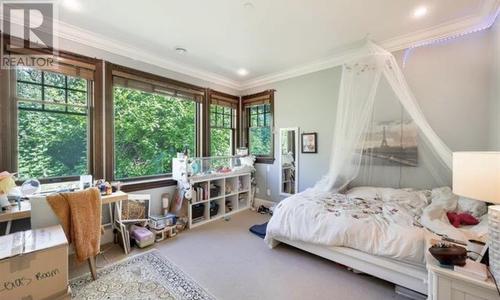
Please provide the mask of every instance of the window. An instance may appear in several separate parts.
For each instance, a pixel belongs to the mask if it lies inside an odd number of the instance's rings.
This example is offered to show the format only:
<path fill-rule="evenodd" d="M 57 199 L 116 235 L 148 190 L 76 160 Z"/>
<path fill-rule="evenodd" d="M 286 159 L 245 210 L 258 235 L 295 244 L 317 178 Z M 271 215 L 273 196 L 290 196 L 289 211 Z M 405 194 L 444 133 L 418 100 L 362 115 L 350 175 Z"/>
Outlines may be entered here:
<path fill-rule="evenodd" d="M 82 78 L 65 75 L 61 73 L 44 71 L 28 68 L 16 69 L 16 94 L 18 114 L 17 122 L 18 154 L 17 158 L 18 174 L 19 179 L 75 176 L 89 173 L 89 140 L 88 136 L 89 128 L 89 90 L 90 81 Z"/>
<path fill-rule="evenodd" d="M 235 141 L 235 118 L 236 109 L 225 106 L 212 104 L 210 107 L 210 156 L 228 156 L 233 154 L 233 152 Z"/>
<path fill-rule="evenodd" d="M 146 92 L 139 90 L 114 86 L 114 106 L 115 154 L 115 178 L 120 179 L 169 174 L 172 170 L 172 159 L 177 153 L 187 149 L 192 156 L 196 151 L 196 102 L 159 94 Z"/>
<path fill-rule="evenodd" d="M 245 116 L 246 137 L 246 144 L 249 150 L 249 153 L 255 155 L 257 158 L 257 162 L 270 163 L 274 162 L 274 148 L 273 125 L 273 95 L 274 91 L 267 91 L 257 94 L 243 97 L 243 104 Z"/>
<path fill-rule="evenodd" d="M 108 159 L 113 162 L 110 166 L 112 171 L 106 174 L 112 174 L 108 180 L 136 181 L 140 179 L 157 178 L 161 181 L 172 172 L 172 159 L 180 152 L 188 151 L 190 156 L 197 156 L 199 140 L 199 114 L 204 92 L 175 85 L 169 80 L 153 75 L 114 65 L 110 65 L 112 69 L 112 108 L 111 115 L 106 117 L 112 119 L 112 126 L 108 131 L 113 133 L 106 143 L 112 145 L 109 149 Z"/>
<path fill-rule="evenodd" d="M 256 156 L 270 156 L 272 148 L 271 125 L 271 119 L 270 104 L 261 104 L 247 107 L 247 112 L 250 123 L 248 131 L 249 131 L 249 149 L 250 153 Z"/>

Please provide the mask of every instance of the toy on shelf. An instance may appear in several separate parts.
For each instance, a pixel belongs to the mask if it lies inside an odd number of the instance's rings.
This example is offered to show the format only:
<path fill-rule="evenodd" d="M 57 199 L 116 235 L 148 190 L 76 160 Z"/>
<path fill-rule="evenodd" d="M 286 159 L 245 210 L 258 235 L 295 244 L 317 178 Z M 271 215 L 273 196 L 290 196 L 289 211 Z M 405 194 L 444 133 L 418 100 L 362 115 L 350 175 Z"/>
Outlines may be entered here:
<path fill-rule="evenodd" d="M 6 171 L 0 173 L 0 207 L 1 209 L 5 208 L 10 207 L 11 204 L 8 200 L 7 194 L 16 186 L 14 178 L 14 174 L 12 174 Z"/>
<path fill-rule="evenodd" d="M 254 170 L 253 164 L 255 160 L 253 156 L 242 157 L 240 156 L 228 156 L 206 157 L 197 157 L 197 158 L 182 156 L 184 157 L 178 157 L 173 159 L 173 179 L 178 180 L 187 181 L 188 178 L 192 178 L 201 177 L 220 174 L 220 175 L 235 172 L 242 172 L 240 173 L 250 172 Z"/>

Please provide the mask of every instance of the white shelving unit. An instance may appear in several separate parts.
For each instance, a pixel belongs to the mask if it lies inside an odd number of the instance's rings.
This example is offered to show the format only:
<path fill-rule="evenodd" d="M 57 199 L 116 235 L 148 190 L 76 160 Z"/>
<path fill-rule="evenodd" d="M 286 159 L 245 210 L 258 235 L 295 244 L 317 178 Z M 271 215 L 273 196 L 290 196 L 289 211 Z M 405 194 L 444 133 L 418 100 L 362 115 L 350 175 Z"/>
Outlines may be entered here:
<path fill-rule="evenodd" d="M 195 177 L 188 179 L 193 187 L 205 187 L 206 191 L 202 197 L 195 191 L 192 198 L 189 203 L 188 208 L 189 228 L 194 228 L 210 222 L 250 208 L 251 186 L 251 177 L 250 173 L 230 173 L 222 175 L 211 175 L 204 177 Z M 204 212 L 201 218 L 193 219 L 193 210 L 202 203 Z M 210 204 L 214 201 L 219 205 L 218 212 L 212 216 L 210 214 Z M 218 194 L 211 194 L 210 187 L 213 184 L 219 187 Z"/>

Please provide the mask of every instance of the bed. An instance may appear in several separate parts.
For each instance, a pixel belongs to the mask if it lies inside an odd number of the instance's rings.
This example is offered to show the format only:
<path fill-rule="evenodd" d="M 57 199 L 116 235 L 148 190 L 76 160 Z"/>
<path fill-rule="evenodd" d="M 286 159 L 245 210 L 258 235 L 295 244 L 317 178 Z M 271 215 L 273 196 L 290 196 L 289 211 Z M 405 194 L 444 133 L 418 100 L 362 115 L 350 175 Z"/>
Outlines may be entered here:
<path fill-rule="evenodd" d="M 368 187 L 357 187 L 343 194 L 316 191 L 311 189 L 287 198 L 278 204 L 268 225 L 265 240 L 271 248 L 281 243 L 285 243 L 363 272 L 383 279 L 417 292 L 427 295 L 427 273 L 425 265 L 425 255 L 429 240 L 436 236 L 434 232 L 445 234 L 455 239 L 466 240 L 470 238 L 484 239 L 487 231 L 487 221 L 484 215 L 486 207 L 480 207 L 481 203 L 474 207 L 454 196 L 449 188 L 429 190 L 397 189 Z M 477 210 L 481 223 L 471 228 L 456 229 L 447 222 L 445 212 L 464 208 Z"/>

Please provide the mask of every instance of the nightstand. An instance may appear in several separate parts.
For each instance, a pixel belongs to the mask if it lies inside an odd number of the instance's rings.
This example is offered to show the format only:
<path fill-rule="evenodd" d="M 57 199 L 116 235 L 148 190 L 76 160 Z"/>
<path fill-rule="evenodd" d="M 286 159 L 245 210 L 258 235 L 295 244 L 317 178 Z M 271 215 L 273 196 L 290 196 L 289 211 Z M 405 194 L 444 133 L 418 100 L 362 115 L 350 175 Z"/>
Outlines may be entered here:
<path fill-rule="evenodd" d="M 433 257 L 429 256 L 427 258 L 427 267 L 429 279 L 428 282 L 428 300 L 495 300 L 500 299 L 500 297 L 497 292 L 494 282 L 490 279 L 487 281 L 482 281 L 456 272 L 451 269 L 440 267 L 437 261 Z"/>

